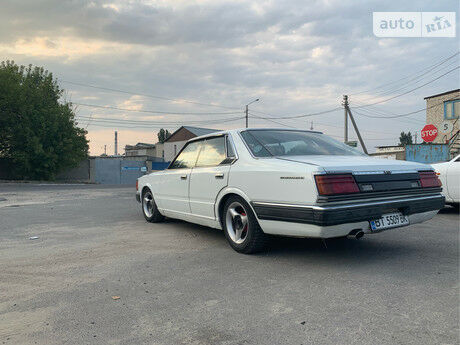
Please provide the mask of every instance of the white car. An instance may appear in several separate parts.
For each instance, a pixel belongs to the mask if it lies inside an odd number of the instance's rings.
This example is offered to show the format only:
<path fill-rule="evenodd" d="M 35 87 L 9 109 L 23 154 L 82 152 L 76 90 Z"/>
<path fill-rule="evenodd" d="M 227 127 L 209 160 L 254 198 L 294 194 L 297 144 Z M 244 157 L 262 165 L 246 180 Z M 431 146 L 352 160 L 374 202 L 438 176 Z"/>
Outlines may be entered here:
<path fill-rule="evenodd" d="M 458 209 L 460 201 L 460 154 L 456 157 L 448 162 L 433 164 L 432 165 L 440 179 L 442 183 L 443 189 L 442 193 L 445 197 L 446 203 L 451 205 Z"/>
<path fill-rule="evenodd" d="M 440 182 L 431 166 L 412 162 L 371 158 L 319 132 L 281 129 L 241 129 L 219 132 L 195 138 L 188 142 L 166 170 L 152 173 L 138 178 L 136 198 L 141 203 L 144 216 L 149 222 L 160 222 L 166 217 L 176 218 L 223 230 L 231 246 L 238 252 L 250 253 L 262 250 L 267 242 L 268 234 L 301 237 L 330 238 L 352 235 L 359 237 L 366 234 L 422 222 L 431 219 L 444 205 L 444 198 L 441 194 Z"/>

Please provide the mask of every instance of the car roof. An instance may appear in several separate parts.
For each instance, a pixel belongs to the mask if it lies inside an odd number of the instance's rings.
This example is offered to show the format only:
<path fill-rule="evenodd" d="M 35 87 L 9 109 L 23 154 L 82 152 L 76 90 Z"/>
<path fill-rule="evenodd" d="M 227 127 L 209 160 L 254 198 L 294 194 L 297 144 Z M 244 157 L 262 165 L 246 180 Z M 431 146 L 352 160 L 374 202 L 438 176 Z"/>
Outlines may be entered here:
<path fill-rule="evenodd" d="M 287 131 L 306 132 L 319 134 L 323 134 L 323 133 L 319 131 L 307 130 L 300 129 L 282 128 L 236 128 L 238 129 L 233 129 L 227 130 L 217 131 L 207 134 L 195 137 L 189 140 L 190 142 L 210 137 L 213 137 L 226 134 L 227 133 L 236 133 L 248 130 L 249 131 Z"/>

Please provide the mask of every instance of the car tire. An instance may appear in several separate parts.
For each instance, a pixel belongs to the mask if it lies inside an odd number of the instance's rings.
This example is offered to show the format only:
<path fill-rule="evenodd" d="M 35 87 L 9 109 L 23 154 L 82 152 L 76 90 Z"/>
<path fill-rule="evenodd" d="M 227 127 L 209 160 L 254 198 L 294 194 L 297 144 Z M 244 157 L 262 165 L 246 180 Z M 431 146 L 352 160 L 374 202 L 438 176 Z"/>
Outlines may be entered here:
<path fill-rule="evenodd" d="M 155 223 L 163 221 L 165 217 L 160 213 L 153 197 L 153 194 L 150 189 L 147 189 L 143 191 L 141 199 L 141 208 L 145 219 L 149 222 Z"/>
<path fill-rule="evenodd" d="M 250 254 L 262 251 L 267 247 L 268 241 L 268 237 L 262 230 L 249 204 L 242 198 L 238 196 L 231 196 L 225 203 L 221 217 L 223 229 L 228 242 L 235 251 L 246 254 Z"/>

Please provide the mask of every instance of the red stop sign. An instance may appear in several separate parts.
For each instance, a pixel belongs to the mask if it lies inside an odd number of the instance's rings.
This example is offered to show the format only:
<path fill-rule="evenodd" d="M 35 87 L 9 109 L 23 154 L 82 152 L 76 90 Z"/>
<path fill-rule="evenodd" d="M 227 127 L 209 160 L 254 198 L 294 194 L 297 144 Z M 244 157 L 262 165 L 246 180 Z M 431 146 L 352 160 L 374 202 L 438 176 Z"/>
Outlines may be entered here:
<path fill-rule="evenodd" d="M 427 142 L 431 142 L 436 138 L 438 133 L 438 129 L 433 124 L 429 124 L 424 126 L 421 132 L 421 136 L 424 141 Z"/>

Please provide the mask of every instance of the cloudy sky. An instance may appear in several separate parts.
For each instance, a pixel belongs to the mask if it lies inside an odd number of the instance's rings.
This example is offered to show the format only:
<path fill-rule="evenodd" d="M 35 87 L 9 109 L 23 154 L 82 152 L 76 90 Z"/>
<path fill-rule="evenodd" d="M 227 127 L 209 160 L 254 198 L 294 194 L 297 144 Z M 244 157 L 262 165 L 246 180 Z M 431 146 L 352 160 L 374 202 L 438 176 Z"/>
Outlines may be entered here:
<path fill-rule="evenodd" d="M 0 58 L 13 60 L 19 64 L 41 65 L 52 72 L 66 91 L 66 99 L 75 102 L 79 125 L 88 129 L 91 154 L 101 154 L 106 144 L 108 153 L 113 153 L 113 131 L 118 129 L 120 147 L 138 142 L 155 142 L 158 127 L 174 130 L 181 124 L 222 129 L 244 127 L 243 113 L 244 105 L 259 97 L 259 102 L 250 105 L 250 125 L 304 128 L 320 130 L 339 139 L 343 138 L 343 109 L 314 116 L 278 119 L 330 110 L 339 107 L 343 94 L 349 94 L 351 107 L 385 101 L 381 103 L 356 109 L 356 120 L 370 149 L 378 145 L 396 144 L 401 130 L 419 131 L 424 124 L 425 112 L 421 111 L 406 117 L 390 119 L 384 117 L 416 111 L 425 108 L 423 97 L 460 87 L 458 69 L 436 80 L 440 76 L 458 66 L 459 32 L 457 27 L 457 38 L 376 38 L 372 30 L 372 11 L 456 11 L 458 26 L 459 1 L 363 1 L 325 0 L 321 1 L 177 0 L 125 0 L 103 1 L 65 0 L 2 0 L 0 14 Z M 414 88 L 418 89 L 396 98 L 384 101 Z M 357 138 L 351 130 L 350 139 Z"/>

